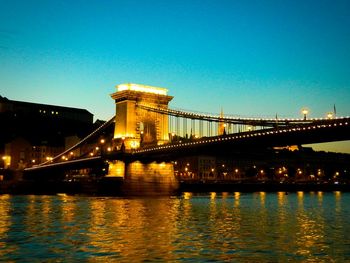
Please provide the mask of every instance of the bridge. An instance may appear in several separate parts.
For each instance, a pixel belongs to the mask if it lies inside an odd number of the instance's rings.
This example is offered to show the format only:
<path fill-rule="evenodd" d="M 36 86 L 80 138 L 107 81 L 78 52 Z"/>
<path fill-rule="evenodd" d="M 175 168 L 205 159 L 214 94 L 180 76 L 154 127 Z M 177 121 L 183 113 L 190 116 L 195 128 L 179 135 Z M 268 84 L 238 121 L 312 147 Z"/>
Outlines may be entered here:
<path fill-rule="evenodd" d="M 159 182 L 173 188 L 176 183 L 174 176 L 174 161 L 185 156 L 227 154 L 266 148 L 346 140 L 350 139 L 349 117 L 337 117 L 331 114 L 326 118 L 307 118 L 306 114 L 302 119 L 284 118 L 247 118 L 221 113 L 217 115 L 169 108 L 168 104 L 174 97 L 167 95 L 168 89 L 134 84 L 122 84 L 117 86 L 117 91 L 111 95 L 116 104 L 116 114 L 93 132 L 65 151 L 44 163 L 25 169 L 25 174 L 34 175 L 42 179 L 49 174 L 75 172 L 97 170 L 107 177 L 117 177 L 130 182 L 140 181 L 150 183 Z"/>

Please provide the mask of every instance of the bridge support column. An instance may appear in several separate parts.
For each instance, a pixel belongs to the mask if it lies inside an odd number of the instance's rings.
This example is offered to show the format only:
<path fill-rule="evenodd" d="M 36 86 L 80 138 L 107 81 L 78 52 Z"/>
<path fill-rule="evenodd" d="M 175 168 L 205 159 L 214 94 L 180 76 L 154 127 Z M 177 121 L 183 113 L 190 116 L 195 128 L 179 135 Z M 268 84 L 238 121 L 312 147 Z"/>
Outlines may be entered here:
<path fill-rule="evenodd" d="M 145 195 L 153 196 L 158 195 L 173 195 L 178 189 L 179 185 L 175 176 L 173 163 L 167 162 L 163 162 L 159 163 L 155 162 L 147 163 L 143 163 L 139 161 L 127 162 L 117 160 L 109 162 L 109 169 L 107 177 L 112 178 L 123 178 L 123 183 L 121 189 L 121 194 L 128 196 Z"/>
<path fill-rule="evenodd" d="M 115 177 L 124 178 L 125 176 L 125 164 L 124 162 L 119 160 L 114 160 L 116 161 L 109 161 L 108 165 L 109 164 L 107 177 Z"/>
<path fill-rule="evenodd" d="M 125 167 L 125 175 L 122 190 L 125 195 L 170 195 L 175 193 L 178 188 L 178 182 L 175 178 L 174 169 L 173 164 L 164 162 L 160 163 L 153 162 L 144 164 L 139 161 L 134 161 L 136 162 L 127 163 Z"/>

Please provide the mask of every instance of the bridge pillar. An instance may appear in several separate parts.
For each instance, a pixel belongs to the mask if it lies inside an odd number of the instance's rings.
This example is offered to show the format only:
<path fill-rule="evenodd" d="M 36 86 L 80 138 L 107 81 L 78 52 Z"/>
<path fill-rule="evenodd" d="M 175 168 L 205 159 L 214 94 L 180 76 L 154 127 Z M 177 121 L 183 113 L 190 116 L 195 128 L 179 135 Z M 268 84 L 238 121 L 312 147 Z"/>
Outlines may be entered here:
<path fill-rule="evenodd" d="M 116 108 L 116 116 L 114 136 L 114 142 L 117 147 L 125 147 L 125 150 L 130 150 L 138 148 L 143 145 L 151 144 L 156 145 L 163 144 L 169 140 L 168 129 L 168 117 L 165 115 L 140 109 L 137 105 L 146 105 L 150 107 L 167 109 L 169 103 L 173 97 L 167 95 L 167 89 L 148 86 L 135 84 L 121 84 L 116 86 L 117 91 L 110 96 L 115 100 Z"/>
<path fill-rule="evenodd" d="M 173 163 L 167 162 L 156 163 L 158 162 L 144 163 L 137 161 L 131 162 L 129 163 L 121 161 L 115 161 L 110 164 L 108 177 L 123 177 L 122 194 L 135 196 L 138 195 L 170 195 L 175 193 L 178 188 L 178 182 L 175 176 Z"/>

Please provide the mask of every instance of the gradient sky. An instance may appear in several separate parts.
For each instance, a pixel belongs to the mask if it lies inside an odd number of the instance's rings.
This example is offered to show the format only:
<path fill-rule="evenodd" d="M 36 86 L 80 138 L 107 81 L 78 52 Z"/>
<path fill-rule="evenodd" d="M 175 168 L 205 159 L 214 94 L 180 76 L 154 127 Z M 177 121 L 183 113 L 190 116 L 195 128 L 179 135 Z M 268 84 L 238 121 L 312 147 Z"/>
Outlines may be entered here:
<path fill-rule="evenodd" d="M 95 115 L 95 119 L 107 119 L 114 114 L 114 103 L 109 95 L 115 91 L 115 85 L 129 82 L 169 88 L 169 94 L 175 96 L 170 107 L 217 113 L 223 108 L 224 112 L 241 116 L 273 117 L 277 114 L 281 117 L 301 117 L 300 110 L 304 107 L 310 108 L 310 117 L 322 117 L 336 105 L 337 115 L 350 115 L 350 1 L 326 0 L 286 0 L 282 1 L 218 0 L 135 1 L 81 0 L 0 0 L 0 95 L 16 100 L 83 108 L 87 109 Z M 335 150 L 350 152 L 350 142 L 336 144 Z"/>

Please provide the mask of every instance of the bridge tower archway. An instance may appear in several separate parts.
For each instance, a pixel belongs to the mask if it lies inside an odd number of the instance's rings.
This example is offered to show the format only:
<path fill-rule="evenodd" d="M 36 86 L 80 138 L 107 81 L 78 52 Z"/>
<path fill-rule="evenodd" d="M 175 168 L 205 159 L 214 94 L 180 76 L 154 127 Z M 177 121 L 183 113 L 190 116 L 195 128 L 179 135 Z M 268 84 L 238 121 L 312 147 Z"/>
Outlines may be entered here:
<path fill-rule="evenodd" d="M 115 146 L 119 147 L 123 146 L 127 150 L 137 149 L 142 145 L 159 145 L 163 144 L 169 140 L 168 127 L 168 116 L 163 114 L 142 109 L 137 105 L 142 105 L 155 108 L 168 109 L 168 103 L 172 100 L 172 96 L 167 95 L 168 90 L 164 88 L 155 87 L 137 84 L 127 83 L 129 84 L 121 84 L 116 86 L 117 91 L 110 96 L 115 100 L 116 108 L 116 113 L 114 137 Z"/>

